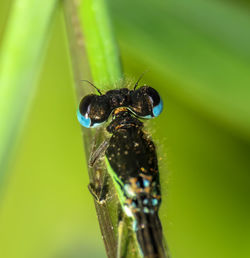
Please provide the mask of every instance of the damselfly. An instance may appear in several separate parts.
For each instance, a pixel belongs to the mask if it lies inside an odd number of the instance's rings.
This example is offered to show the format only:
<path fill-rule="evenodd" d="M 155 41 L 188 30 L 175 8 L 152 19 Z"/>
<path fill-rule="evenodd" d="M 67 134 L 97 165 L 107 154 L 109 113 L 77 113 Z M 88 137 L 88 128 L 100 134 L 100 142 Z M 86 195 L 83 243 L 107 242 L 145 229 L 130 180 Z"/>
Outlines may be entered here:
<path fill-rule="evenodd" d="M 97 89 L 100 95 L 91 94 L 84 97 L 80 103 L 78 113 L 78 119 L 82 126 L 89 128 L 96 127 L 107 121 L 110 116 L 112 117 L 111 121 L 106 129 L 112 136 L 101 148 L 104 153 L 109 173 L 114 183 L 122 209 L 127 216 L 131 218 L 137 241 L 143 257 L 166 257 L 163 241 L 162 228 L 158 213 L 161 202 L 161 195 L 157 157 L 154 143 L 142 129 L 144 124 L 140 119 L 148 119 L 156 117 L 162 112 L 163 107 L 163 103 L 157 91 L 151 87 L 147 86 L 143 86 L 137 89 L 138 81 L 132 90 L 126 88 L 111 90 L 103 94 Z"/>

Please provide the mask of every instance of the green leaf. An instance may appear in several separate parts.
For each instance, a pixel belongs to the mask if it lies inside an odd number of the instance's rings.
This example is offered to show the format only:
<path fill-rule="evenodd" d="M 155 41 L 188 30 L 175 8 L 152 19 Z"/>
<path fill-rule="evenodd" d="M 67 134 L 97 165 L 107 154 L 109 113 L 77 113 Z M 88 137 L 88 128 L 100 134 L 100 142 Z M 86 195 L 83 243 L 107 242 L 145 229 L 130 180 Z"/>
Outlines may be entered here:
<path fill-rule="evenodd" d="M 122 78 L 122 73 L 120 59 L 118 50 L 116 42 L 113 34 L 112 27 L 110 23 L 110 19 L 105 0 L 87 0 L 82 2 L 80 9 L 80 18 L 83 25 L 87 53 L 90 64 L 92 76 L 95 83 L 100 87 L 99 85 L 108 84 L 112 85 L 116 82 Z"/>
<path fill-rule="evenodd" d="M 177 97 L 222 125 L 248 138 L 250 137 L 250 59 L 250 20 L 249 12 L 236 4 L 220 1 L 185 0 L 180 2 L 172 0 L 168 1 L 121 1 L 110 1 L 111 11 L 121 47 L 125 63 L 129 66 L 139 64 L 150 70 L 156 77 L 161 78 L 164 82 L 162 90 Z"/>
<path fill-rule="evenodd" d="M 0 177 L 2 177 L 9 162 L 10 157 L 27 114 L 27 108 L 35 89 L 36 81 L 39 72 L 43 57 L 43 51 L 48 39 L 48 34 L 57 1 L 47 0 L 43 1 L 33 0 L 16 0 L 13 4 L 7 26 L 5 32 L 0 54 L 0 112 L 1 116 L 0 139 Z"/>

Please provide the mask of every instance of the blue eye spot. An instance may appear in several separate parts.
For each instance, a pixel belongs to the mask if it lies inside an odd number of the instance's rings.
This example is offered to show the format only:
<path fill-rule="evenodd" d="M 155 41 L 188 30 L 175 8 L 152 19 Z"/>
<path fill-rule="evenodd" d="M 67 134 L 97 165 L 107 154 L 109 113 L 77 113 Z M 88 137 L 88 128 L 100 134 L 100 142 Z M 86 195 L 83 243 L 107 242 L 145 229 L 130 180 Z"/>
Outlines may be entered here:
<path fill-rule="evenodd" d="M 158 105 L 153 108 L 153 113 L 155 117 L 159 116 L 163 109 L 163 104 L 162 99 L 160 99 L 160 103 Z"/>
<path fill-rule="evenodd" d="M 78 121 L 79 121 L 81 125 L 87 128 L 90 128 L 91 126 L 90 127 L 91 123 L 91 119 L 89 118 L 87 118 L 80 113 L 79 109 L 78 108 L 77 115 Z"/>
<path fill-rule="evenodd" d="M 153 116 L 150 114 L 151 115 L 141 116 L 141 118 L 146 119 L 150 119 L 154 117 L 156 117 L 160 115 L 163 109 L 163 102 L 161 98 L 160 101 L 158 105 L 154 107 L 153 106 L 152 113 L 153 111 Z M 151 100 L 152 106 L 153 104 L 153 100 Z"/>
<path fill-rule="evenodd" d="M 89 117 L 87 118 L 80 113 L 79 109 L 78 108 L 77 115 L 78 121 L 79 121 L 81 125 L 87 128 L 94 128 L 102 124 L 103 123 L 96 123 L 92 125 L 91 124 L 91 119 Z"/>

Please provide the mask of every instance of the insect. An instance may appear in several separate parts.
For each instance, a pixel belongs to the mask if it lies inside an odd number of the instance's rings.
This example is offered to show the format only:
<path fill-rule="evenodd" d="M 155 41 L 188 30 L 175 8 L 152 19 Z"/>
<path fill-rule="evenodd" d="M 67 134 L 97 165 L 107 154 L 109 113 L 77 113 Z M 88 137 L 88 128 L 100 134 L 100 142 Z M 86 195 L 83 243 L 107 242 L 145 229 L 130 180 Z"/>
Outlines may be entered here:
<path fill-rule="evenodd" d="M 151 87 L 145 86 L 137 88 L 139 79 L 132 90 L 126 88 L 111 90 L 103 94 L 98 90 L 100 95 L 92 94 L 86 96 L 81 100 L 77 114 L 78 119 L 82 126 L 89 128 L 93 128 L 99 126 L 105 122 L 111 117 L 111 121 L 106 129 L 112 136 L 104 146 L 105 158 L 109 173 L 114 183 L 122 209 L 127 216 L 131 218 L 134 232 L 135 232 L 140 251 L 144 257 L 166 257 L 162 232 L 162 228 L 158 213 L 161 202 L 161 194 L 159 178 L 158 164 L 155 146 L 153 142 L 143 130 L 143 123 L 140 119 L 149 119 L 159 116 L 163 108 L 163 103 L 161 98 L 157 91 Z"/>

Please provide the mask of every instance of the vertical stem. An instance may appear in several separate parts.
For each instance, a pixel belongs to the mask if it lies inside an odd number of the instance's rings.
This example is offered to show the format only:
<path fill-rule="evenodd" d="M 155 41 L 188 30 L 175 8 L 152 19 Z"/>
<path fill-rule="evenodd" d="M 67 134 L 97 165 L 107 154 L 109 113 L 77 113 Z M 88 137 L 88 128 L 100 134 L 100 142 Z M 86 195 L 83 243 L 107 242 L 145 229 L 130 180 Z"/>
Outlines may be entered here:
<path fill-rule="evenodd" d="M 80 6 L 79 12 L 82 25 L 84 29 L 85 40 L 86 44 L 86 48 L 91 69 L 92 75 L 94 82 L 99 86 L 97 87 L 102 87 L 102 84 L 109 84 L 113 85 L 116 81 L 122 78 L 122 71 L 119 54 L 118 48 L 115 40 L 114 35 L 109 17 L 107 8 L 105 0 L 84 0 Z"/>
<path fill-rule="evenodd" d="M 104 83 L 113 85 L 116 81 L 122 78 L 122 74 L 118 51 L 112 32 L 104 0 L 93 1 L 85 0 L 80 7 L 79 11 L 80 15 L 81 25 L 77 15 L 77 6 L 72 0 L 65 0 L 64 5 L 65 15 L 67 30 L 70 46 L 76 89 L 77 100 L 79 101 L 82 96 L 89 94 L 92 89 L 89 85 L 85 84 L 85 88 L 79 81 L 85 79 L 93 78 L 95 84 L 101 89 Z M 115 195 L 112 194 L 112 201 L 107 204 L 106 202 L 100 204 L 95 199 L 95 205 L 100 226 L 108 258 L 109 257 L 116 257 L 117 239 L 115 232 L 117 221 L 117 213 L 116 215 L 117 201 Z M 96 145 L 101 143 L 104 138 L 103 130 L 94 130 L 82 128 L 83 135 L 83 139 L 87 160 L 89 160 L 90 152 L 95 138 Z M 97 168 L 88 168 L 90 182 L 98 184 L 97 188 L 103 187 L 104 180 L 106 172 L 106 168 L 102 165 Z M 84 37 L 82 31 L 81 23 L 84 27 Z M 95 179 L 101 174 L 103 176 L 98 180 Z M 112 182 L 109 190 L 112 192 Z M 85 65 L 89 63 L 91 66 Z"/>

